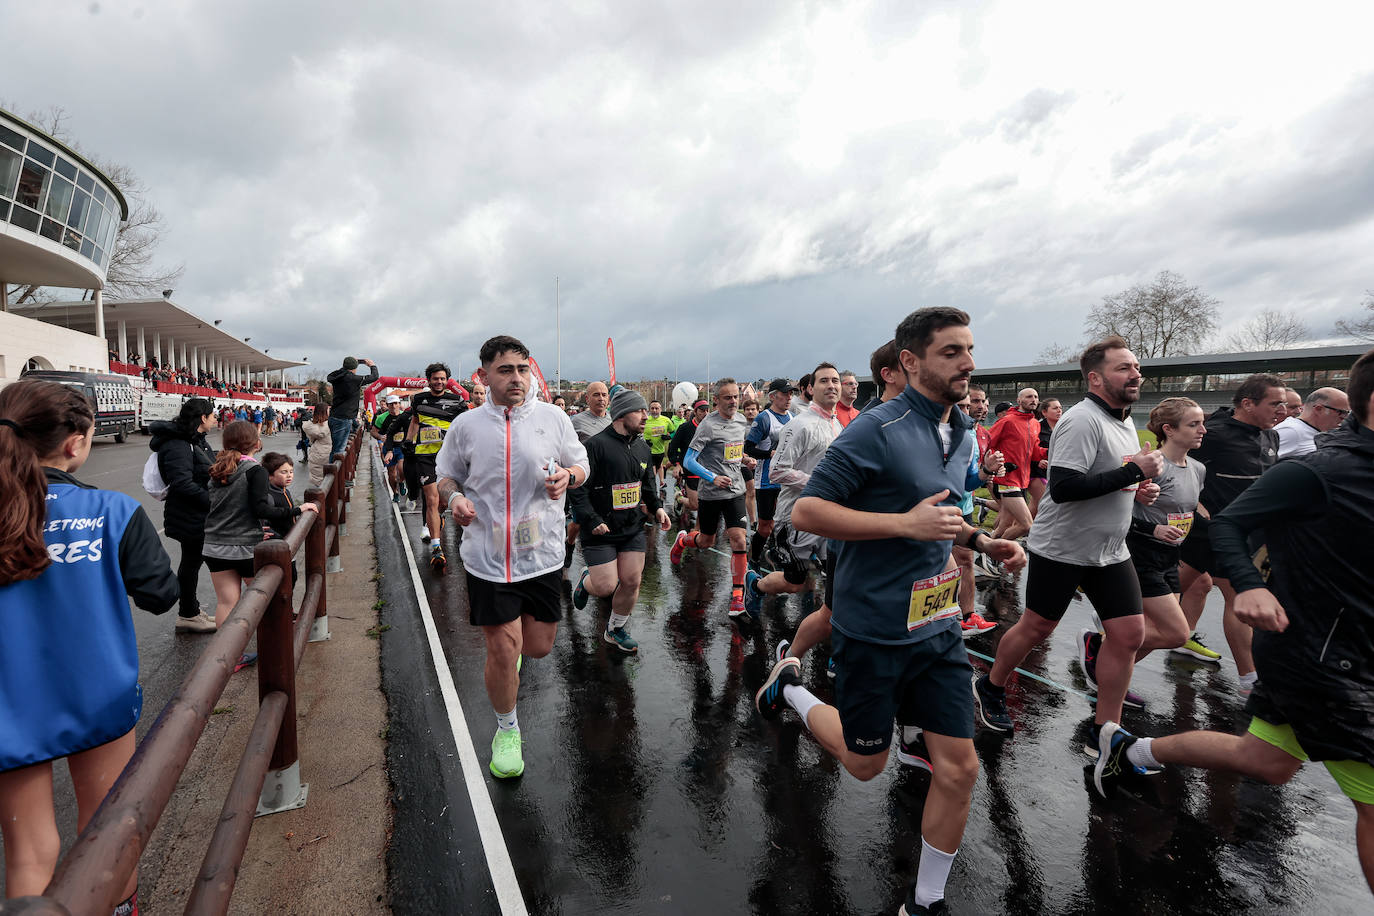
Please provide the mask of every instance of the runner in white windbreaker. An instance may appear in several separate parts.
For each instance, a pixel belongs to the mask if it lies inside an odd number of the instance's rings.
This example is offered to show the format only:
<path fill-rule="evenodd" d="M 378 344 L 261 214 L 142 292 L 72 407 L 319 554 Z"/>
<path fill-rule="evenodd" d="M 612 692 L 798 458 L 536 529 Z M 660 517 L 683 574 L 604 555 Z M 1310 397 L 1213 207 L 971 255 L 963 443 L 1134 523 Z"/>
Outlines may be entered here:
<path fill-rule="evenodd" d="M 485 684 L 498 721 L 490 770 L 499 779 L 521 775 L 524 768 L 516 709 L 519 657 L 541 658 L 550 652 L 561 616 L 565 490 L 584 484 L 590 471 L 587 456 L 566 413 L 531 396 L 530 353 L 522 343 L 509 335 L 488 339 L 480 353 L 482 379 L 490 393 L 486 403 L 455 418 L 436 460 L 441 499 L 457 523 L 467 528 L 459 550 L 465 570 L 471 624 L 482 627 L 486 643 Z"/>

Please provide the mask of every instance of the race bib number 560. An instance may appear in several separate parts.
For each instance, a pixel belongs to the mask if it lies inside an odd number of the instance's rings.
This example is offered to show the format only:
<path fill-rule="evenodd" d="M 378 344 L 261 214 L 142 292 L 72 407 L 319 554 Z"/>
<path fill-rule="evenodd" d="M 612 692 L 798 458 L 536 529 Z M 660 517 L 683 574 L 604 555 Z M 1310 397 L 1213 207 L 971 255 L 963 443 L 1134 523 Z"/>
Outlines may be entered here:
<path fill-rule="evenodd" d="M 612 508 L 620 510 L 627 509 L 632 509 L 638 506 L 640 502 L 640 482 L 613 484 L 611 490 L 611 500 Z"/>
<path fill-rule="evenodd" d="M 954 615 L 959 614 L 958 593 L 961 571 L 957 568 L 936 576 L 916 581 L 912 588 L 907 625 L 910 632 L 933 621 Z"/>

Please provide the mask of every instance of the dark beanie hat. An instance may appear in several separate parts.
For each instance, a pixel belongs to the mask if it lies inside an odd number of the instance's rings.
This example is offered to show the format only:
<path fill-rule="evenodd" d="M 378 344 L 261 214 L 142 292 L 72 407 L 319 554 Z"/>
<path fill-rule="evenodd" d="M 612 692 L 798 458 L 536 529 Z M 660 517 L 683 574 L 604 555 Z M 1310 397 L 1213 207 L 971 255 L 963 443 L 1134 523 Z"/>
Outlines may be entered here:
<path fill-rule="evenodd" d="M 356 369 L 359 364 L 357 358 L 350 356 L 348 356 L 343 359 L 342 367 L 346 370 L 352 371 Z"/>
<path fill-rule="evenodd" d="M 612 421 L 616 420 L 628 413 L 637 410 L 647 410 L 648 406 L 643 396 L 635 390 L 622 388 L 610 401 L 609 413 Z"/>

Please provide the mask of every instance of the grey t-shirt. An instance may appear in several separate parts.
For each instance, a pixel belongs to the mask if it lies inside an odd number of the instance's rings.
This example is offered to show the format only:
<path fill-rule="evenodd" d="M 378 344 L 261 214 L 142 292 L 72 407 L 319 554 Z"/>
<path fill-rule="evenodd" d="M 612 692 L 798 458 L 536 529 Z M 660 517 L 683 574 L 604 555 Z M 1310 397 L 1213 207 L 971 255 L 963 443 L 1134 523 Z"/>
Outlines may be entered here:
<path fill-rule="evenodd" d="M 584 443 L 592 436 L 600 432 L 610 425 L 611 420 L 608 412 L 599 417 L 589 411 L 583 411 L 570 417 L 574 429 L 580 442 Z"/>
<path fill-rule="evenodd" d="M 1168 525 L 1182 529 L 1186 536 L 1191 529 L 1200 493 L 1205 479 L 1206 469 L 1202 462 L 1189 458 L 1182 468 L 1166 458 L 1161 473 L 1152 479 L 1160 488 L 1160 493 L 1154 504 L 1147 506 L 1134 501 L 1132 510 L 1134 517 L 1153 525 Z"/>
<path fill-rule="evenodd" d="M 777 446 L 772 458 L 771 467 L 774 475 L 782 474 L 787 483 L 779 483 L 781 489 L 774 516 L 778 523 L 789 523 L 791 509 L 803 491 L 811 473 L 823 458 L 827 449 L 841 430 L 838 420 L 833 417 L 826 417 L 816 409 L 808 409 L 781 428 Z"/>
<path fill-rule="evenodd" d="M 710 413 L 699 424 L 688 448 L 698 451 L 698 463 L 706 470 L 716 475 L 730 476 L 731 486 L 727 489 L 717 487 L 708 479 L 703 479 L 698 491 L 698 500 L 715 501 L 744 495 L 746 488 L 742 473 L 743 445 L 750 426 L 742 413 L 737 411 L 728 421 L 717 412 Z"/>
<path fill-rule="evenodd" d="M 1130 559 L 1125 539 L 1129 530 L 1137 483 L 1125 488 L 1086 500 L 1056 503 L 1048 490 L 1042 499 L 1027 541 L 1029 551 L 1049 559 L 1081 566 L 1103 567 Z M 1129 419 L 1117 419 L 1091 399 L 1085 399 L 1064 412 L 1051 437 L 1049 448 L 1049 463 L 1051 476 L 1055 467 L 1066 467 L 1089 475 L 1118 469 L 1141 448 L 1134 426 Z"/>

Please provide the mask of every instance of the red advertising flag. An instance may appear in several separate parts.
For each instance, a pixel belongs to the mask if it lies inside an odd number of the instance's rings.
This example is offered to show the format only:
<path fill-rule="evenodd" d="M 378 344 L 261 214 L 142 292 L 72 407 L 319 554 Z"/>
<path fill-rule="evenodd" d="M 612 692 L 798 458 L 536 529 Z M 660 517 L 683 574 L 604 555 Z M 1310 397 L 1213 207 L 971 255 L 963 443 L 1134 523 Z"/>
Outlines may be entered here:
<path fill-rule="evenodd" d="M 612 338 L 608 337 L 606 346 L 609 370 L 609 378 L 608 385 L 613 387 L 616 383 L 616 376 L 614 350 Z"/>
<path fill-rule="evenodd" d="M 538 365 L 536 360 L 531 355 L 530 362 L 531 372 L 538 384 L 541 397 L 546 403 L 551 403 L 552 399 L 544 376 Z"/>

